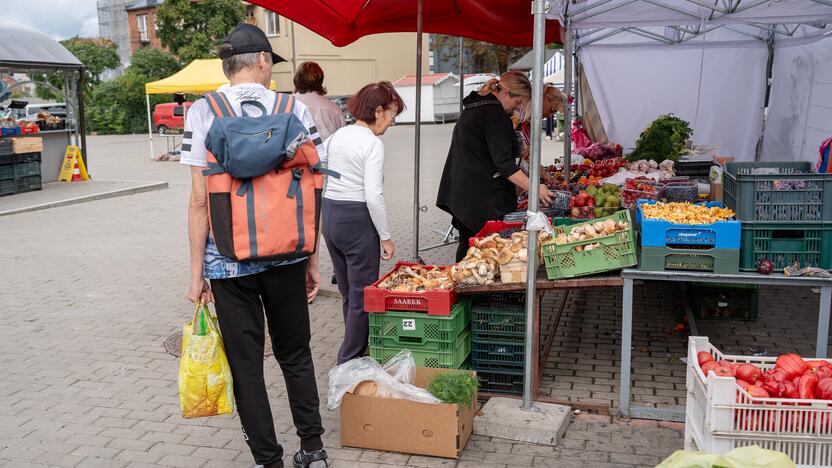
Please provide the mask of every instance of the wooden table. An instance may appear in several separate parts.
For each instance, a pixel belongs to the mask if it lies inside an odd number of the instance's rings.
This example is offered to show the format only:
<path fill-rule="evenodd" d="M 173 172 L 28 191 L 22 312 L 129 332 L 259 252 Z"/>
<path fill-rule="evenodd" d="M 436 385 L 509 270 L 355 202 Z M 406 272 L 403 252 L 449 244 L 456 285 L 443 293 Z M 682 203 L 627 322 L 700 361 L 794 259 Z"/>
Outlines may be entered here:
<path fill-rule="evenodd" d="M 595 276 L 558 280 L 549 280 L 544 269 L 540 268 L 536 280 L 536 291 L 534 319 L 534 349 L 540 350 L 534 356 L 533 369 L 532 398 L 536 401 L 550 402 L 569 405 L 581 409 L 587 409 L 604 414 L 608 414 L 608 408 L 597 405 L 563 401 L 539 396 L 539 387 L 543 371 L 552 346 L 556 330 L 570 291 L 576 289 L 603 287 L 621 287 L 624 283 L 619 272 L 602 276 Z M 556 308 L 549 334 L 545 338 L 543 349 L 540 348 L 541 338 L 541 303 L 544 293 L 553 290 L 563 290 L 565 293 Z M 525 293 L 528 285 L 524 282 L 507 284 L 499 283 L 487 286 L 473 285 L 458 286 L 455 291 L 461 295 L 466 295 L 507 292 Z M 504 396 L 485 393 L 480 394 L 484 397 Z"/>

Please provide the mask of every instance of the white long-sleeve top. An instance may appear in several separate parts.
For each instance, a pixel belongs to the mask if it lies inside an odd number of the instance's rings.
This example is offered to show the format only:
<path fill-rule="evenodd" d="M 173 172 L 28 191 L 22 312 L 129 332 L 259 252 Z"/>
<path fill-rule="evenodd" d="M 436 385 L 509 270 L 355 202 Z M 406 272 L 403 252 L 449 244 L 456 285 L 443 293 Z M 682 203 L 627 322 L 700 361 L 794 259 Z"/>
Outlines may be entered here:
<path fill-rule="evenodd" d="M 328 168 L 340 174 L 340 178 L 329 177 L 323 197 L 335 201 L 344 201 L 365 202 L 375 228 L 381 240 L 390 240 L 387 214 L 383 191 L 384 147 L 383 143 L 369 128 L 356 124 L 338 129 L 324 144 L 328 154 Z"/>

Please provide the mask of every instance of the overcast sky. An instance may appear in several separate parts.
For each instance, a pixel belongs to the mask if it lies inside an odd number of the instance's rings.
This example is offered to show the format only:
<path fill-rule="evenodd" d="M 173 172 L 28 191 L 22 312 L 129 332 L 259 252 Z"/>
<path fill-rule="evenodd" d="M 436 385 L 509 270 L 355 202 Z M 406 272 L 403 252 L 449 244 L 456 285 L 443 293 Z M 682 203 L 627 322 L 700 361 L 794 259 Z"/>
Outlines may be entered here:
<path fill-rule="evenodd" d="M 96 0 L 0 0 L 2 4 L 0 19 L 30 26 L 60 40 L 78 35 L 83 37 L 98 36 L 98 28 L 96 6 Z"/>

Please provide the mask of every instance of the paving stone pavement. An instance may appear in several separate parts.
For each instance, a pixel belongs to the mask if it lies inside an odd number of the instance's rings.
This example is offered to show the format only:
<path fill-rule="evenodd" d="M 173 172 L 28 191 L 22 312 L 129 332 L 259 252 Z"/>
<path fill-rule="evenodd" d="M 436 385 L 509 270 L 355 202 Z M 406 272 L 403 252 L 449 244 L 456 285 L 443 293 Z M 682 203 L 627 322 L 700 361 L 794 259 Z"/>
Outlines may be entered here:
<path fill-rule="evenodd" d="M 165 352 L 163 342 L 189 319 L 192 309 L 184 298 L 187 275 L 186 210 L 188 187 L 188 170 L 173 163 L 149 162 L 143 136 L 90 137 L 90 169 L 94 178 L 169 181 L 171 189 L 0 218 L 0 320 L 0 365 L 0 466 L 12 468 L 51 466 L 133 468 L 151 466 L 216 467 L 252 467 L 253 461 L 240 432 L 236 415 L 194 420 L 181 418 L 177 399 L 177 359 Z M 338 413 L 324 410 L 325 442 L 336 467 L 516 467 L 520 466 L 597 467 L 653 466 L 682 445 L 681 424 L 644 421 L 610 421 L 609 416 L 577 415 L 560 446 L 555 448 L 474 436 L 458 461 L 339 447 Z M 411 208 L 412 127 L 394 127 L 385 138 L 387 150 L 386 193 L 400 258 L 409 256 Z M 321 396 L 325 400 L 327 370 L 332 366 L 342 334 L 339 300 L 322 296 L 311 308 L 313 349 Z M 450 137 L 450 125 L 424 128 L 423 199 L 431 207 Z M 273 358 L 264 362 L 277 435 L 290 453 L 297 447 L 280 371 Z M 448 219 L 430 208 L 425 216 L 424 239 L 440 239 L 432 230 L 447 226 Z M 448 262 L 452 246 L 425 253 L 427 261 Z M 586 305 L 601 299 L 586 297 Z"/>

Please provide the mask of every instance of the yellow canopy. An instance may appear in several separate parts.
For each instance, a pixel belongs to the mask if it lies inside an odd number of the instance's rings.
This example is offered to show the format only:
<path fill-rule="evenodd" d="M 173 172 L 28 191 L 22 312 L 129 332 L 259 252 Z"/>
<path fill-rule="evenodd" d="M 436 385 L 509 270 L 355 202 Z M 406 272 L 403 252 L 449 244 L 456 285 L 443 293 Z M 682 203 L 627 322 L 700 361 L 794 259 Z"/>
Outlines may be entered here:
<path fill-rule="evenodd" d="M 200 94 L 215 91 L 221 86 L 229 82 L 223 73 L 221 59 L 197 59 L 178 72 L 168 77 L 145 85 L 146 94 L 166 94 L 181 93 Z M 276 85 L 273 80 L 270 85 L 270 89 L 275 89 Z"/>

